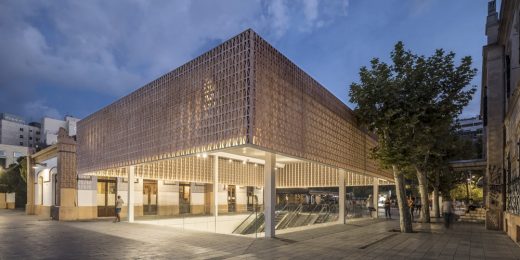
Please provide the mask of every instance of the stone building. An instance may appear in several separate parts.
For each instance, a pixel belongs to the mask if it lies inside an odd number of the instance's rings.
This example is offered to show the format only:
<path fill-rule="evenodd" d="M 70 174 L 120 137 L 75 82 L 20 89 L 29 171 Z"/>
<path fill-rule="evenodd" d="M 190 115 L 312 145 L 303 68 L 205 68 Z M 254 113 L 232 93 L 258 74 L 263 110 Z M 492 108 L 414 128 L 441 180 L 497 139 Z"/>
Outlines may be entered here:
<path fill-rule="evenodd" d="M 218 46 L 78 122 L 76 141 L 63 137 L 55 144 L 56 174 L 48 169 L 52 162 L 42 154 L 33 155 L 30 165 L 36 167 L 29 183 L 33 200 L 27 208 L 35 208 L 28 213 L 38 213 L 38 208 L 51 211 L 53 203 L 60 219 L 79 219 L 113 215 L 116 196 L 121 196 L 125 202 L 122 213 L 131 223 L 137 215 L 179 216 L 210 214 L 216 218 L 219 213 L 246 212 L 263 203 L 265 220 L 265 236 L 274 237 L 275 222 L 276 188 L 335 187 L 339 189 L 339 221 L 345 221 L 345 186 L 366 185 L 375 186 L 375 201 L 379 184 L 393 183 L 393 175 L 387 170 L 383 170 L 368 154 L 378 141 L 359 126 L 351 110 L 332 94 L 251 30 L 247 30 Z M 54 189 L 45 189 L 45 181 L 56 182 Z M 44 200 L 53 191 L 54 201 Z M 40 210 L 41 215 L 51 214 Z"/>
<path fill-rule="evenodd" d="M 487 229 L 504 230 L 515 241 L 520 241 L 520 138 L 520 46 L 520 8 L 518 0 L 502 0 L 499 14 L 496 9 L 496 1 L 488 1 L 488 13 L 486 26 L 487 44 L 483 49 L 482 88 L 482 99 L 481 105 L 484 127 L 484 142 L 486 146 L 486 157 L 487 163 L 485 193 L 485 200 L 487 209 L 486 224 Z"/>

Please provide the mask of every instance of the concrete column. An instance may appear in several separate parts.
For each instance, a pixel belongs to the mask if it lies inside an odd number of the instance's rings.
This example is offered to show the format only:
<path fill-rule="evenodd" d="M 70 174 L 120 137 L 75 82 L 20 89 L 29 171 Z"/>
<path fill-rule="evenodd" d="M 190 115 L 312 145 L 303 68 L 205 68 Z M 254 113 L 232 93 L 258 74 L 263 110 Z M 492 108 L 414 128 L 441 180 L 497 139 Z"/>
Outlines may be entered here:
<path fill-rule="evenodd" d="M 214 176 L 213 181 L 213 212 L 215 217 L 219 216 L 218 215 L 218 187 L 219 163 L 219 157 L 215 155 L 214 158 L 213 172 Z"/>
<path fill-rule="evenodd" d="M 265 158 L 264 173 L 264 200 L 265 232 L 265 238 L 275 238 L 275 214 L 276 198 L 275 175 L 275 171 L 276 159 L 275 154 L 270 153 L 266 152 Z"/>
<path fill-rule="evenodd" d="M 339 172 L 339 202 L 338 200 L 339 206 L 339 210 L 338 215 L 339 213 L 338 221 L 340 224 L 344 224 L 345 222 L 345 179 L 346 171 L 342 169 L 339 169 L 338 174 Z"/>
<path fill-rule="evenodd" d="M 128 222 L 134 222 L 134 195 L 135 191 L 134 191 L 135 171 L 135 166 L 132 166 L 128 167 L 128 199 L 127 203 L 128 211 Z"/>
<path fill-rule="evenodd" d="M 27 198 L 26 209 L 26 214 L 31 215 L 35 214 L 34 213 L 34 202 L 35 204 L 34 197 L 34 189 L 35 175 L 34 177 L 35 172 L 33 168 L 34 164 L 33 165 L 33 160 L 29 154 L 26 158 L 26 162 L 27 176 L 26 178 L 27 182 Z"/>
<path fill-rule="evenodd" d="M 373 192 L 374 207 L 375 209 L 373 218 L 378 218 L 378 209 L 379 191 L 379 178 L 375 178 L 374 176 L 373 181 Z"/>

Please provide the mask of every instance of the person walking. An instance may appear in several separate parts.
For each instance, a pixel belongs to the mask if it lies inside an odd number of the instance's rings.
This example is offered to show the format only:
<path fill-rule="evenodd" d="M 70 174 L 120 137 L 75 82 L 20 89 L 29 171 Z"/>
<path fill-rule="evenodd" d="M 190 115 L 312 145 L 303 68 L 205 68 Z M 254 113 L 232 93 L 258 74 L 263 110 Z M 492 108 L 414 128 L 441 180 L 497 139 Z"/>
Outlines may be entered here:
<path fill-rule="evenodd" d="M 415 200 L 415 204 L 414 206 L 417 212 L 416 215 L 419 216 L 420 216 L 422 207 L 421 200 L 420 198 L 416 198 Z"/>
<path fill-rule="evenodd" d="M 390 219 L 391 219 L 391 210 L 390 212 L 391 207 L 391 203 L 390 198 L 387 197 L 384 203 L 385 217 L 385 218 Z"/>
<path fill-rule="evenodd" d="M 366 205 L 368 210 L 371 217 L 374 217 L 372 213 L 374 211 L 375 211 L 374 205 L 374 201 L 372 197 L 372 195 L 369 195 L 366 201 Z"/>
<path fill-rule="evenodd" d="M 446 197 L 443 202 L 442 209 L 442 210 L 444 217 L 444 223 L 446 228 L 449 228 L 452 217 L 453 211 L 454 213 L 454 208 L 452 200 L 448 197 Z"/>
<path fill-rule="evenodd" d="M 114 223 L 116 222 L 120 222 L 120 215 L 121 209 L 124 203 L 124 202 L 121 198 L 121 196 L 118 196 L 115 205 L 116 203 L 115 207 L 116 219 L 115 218 Z"/>

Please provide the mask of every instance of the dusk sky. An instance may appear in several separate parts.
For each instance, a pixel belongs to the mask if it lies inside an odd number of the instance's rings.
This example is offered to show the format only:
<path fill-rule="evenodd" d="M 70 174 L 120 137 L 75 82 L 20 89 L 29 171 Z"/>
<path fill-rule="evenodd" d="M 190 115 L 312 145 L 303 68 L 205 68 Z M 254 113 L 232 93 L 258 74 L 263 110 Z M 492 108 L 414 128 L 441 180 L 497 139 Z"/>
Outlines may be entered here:
<path fill-rule="evenodd" d="M 487 14 L 487 0 L 299 0 L 161 1 L 128 0 L 122 1 L 37 1 L 7 0 L 0 3 L 0 111 L 22 115 L 29 121 L 39 121 L 43 115 L 58 118 L 68 115 L 83 118 L 167 72 L 172 70 L 248 28 L 253 29 L 296 64 L 352 108 L 348 102 L 348 89 L 351 83 L 357 81 L 360 66 L 367 65 L 373 56 L 388 60 L 389 53 L 397 41 L 402 40 L 408 48 L 419 54 L 431 55 L 436 48 L 454 51 L 458 59 L 469 54 L 479 72 L 473 82 L 479 89 L 469 107 L 465 109 L 463 117 L 479 115 L 482 47 L 485 43 L 485 22 Z"/>

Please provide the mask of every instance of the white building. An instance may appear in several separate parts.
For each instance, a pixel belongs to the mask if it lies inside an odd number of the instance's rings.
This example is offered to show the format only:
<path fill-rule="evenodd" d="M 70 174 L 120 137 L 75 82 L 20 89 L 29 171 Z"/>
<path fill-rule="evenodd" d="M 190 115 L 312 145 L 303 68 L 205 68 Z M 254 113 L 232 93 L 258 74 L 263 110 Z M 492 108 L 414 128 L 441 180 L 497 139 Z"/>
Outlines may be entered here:
<path fill-rule="evenodd" d="M 469 138 L 474 141 L 475 141 L 480 137 L 482 137 L 483 129 L 483 122 L 479 115 L 474 117 L 460 119 L 457 121 L 460 125 L 461 135 Z"/>
<path fill-rule="evenodd" d="M 41 142 L 41 138 L 40 127 L 39 123 L 32 123 L 26 124 L 25 120 L 19 116 L 6 113 L 0 113 L 0 144 L 14 145 L 17 146 L 34 147 Z"/>
<path fill-rule="evenodd" d="M 42 136 L 43 142 L 47 145 L 52 145 L 56 143 L 59 129 L 62 128 L 66 129 L 69 135 L 72 136 L 76 135 L 76 124 L 80 119 L 69 116 L 65 116 L 65 120 L 61 120 L 45 117 L 42 120 Z"/>

